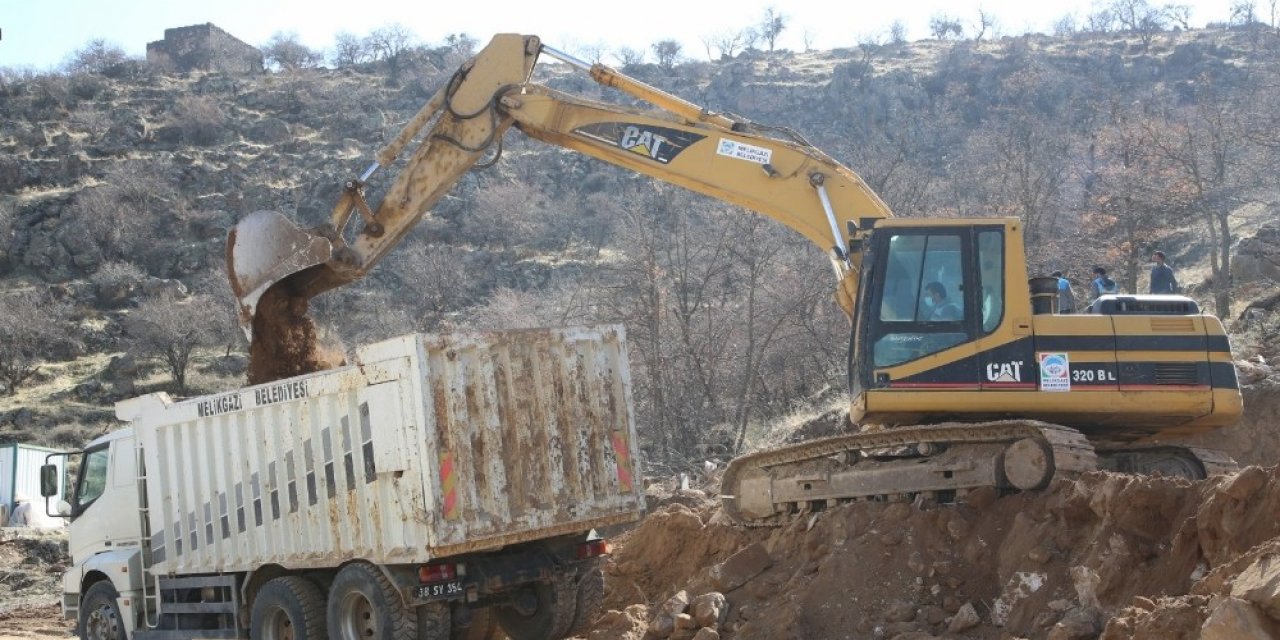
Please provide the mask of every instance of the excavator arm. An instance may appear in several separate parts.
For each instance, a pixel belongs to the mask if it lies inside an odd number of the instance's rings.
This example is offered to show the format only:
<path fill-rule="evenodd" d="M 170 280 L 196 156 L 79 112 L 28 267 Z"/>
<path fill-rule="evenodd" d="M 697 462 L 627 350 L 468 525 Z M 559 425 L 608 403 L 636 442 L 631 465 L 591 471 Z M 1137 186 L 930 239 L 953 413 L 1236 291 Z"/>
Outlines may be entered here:
<path fill-rule="evenodd" d="M 850 314 L 857 289 L 858 253 L 848 249 L 876 219 L 891 217 L 890 210 L 857 175 L 793 133 L 714 113 L 598 64 L 590 65 L 541 44 L 536 36 L 502 34 L 461 67 L 383 150 L 361 177 L 347 182 L 327 224 L 312 230 L 301 230 L 279 214 L 261 211 L 244 218 L 229 235 L 227 264 L 233 290 L 239 299 L 241 324 L 251 336 L 258 304 L 269 291 L 285 299 L 305 302 L 319 293 L 365 276 L 467 171 L 497 154 L 504 133 L 513 126 L 529 137 L 567 148 L 766 215 L 797 231 L 830 254 L 839 284 L 836 297 Z M 600 84 L 615 88 L 657 107 L 652 111 L 590 100 L 553 90 L 529 80 L 539 54 L 547 54 L 588 72 Z M 379 168 L 392 165 L 413 141 L 421 140 L 376 209 L 364 197 L 364 185 Z"/>

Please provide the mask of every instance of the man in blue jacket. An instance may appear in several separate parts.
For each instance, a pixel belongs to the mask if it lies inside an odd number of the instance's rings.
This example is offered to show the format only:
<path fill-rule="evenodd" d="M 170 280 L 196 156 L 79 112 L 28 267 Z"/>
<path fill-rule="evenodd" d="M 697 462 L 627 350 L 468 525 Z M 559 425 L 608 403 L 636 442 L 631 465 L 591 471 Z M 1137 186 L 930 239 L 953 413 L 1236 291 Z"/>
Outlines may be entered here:
<path fill-rule="evenodd" d="M 1165 254 L 1161 251 L 1155 251 L 1152 258 L 1155 263 L 1151 270 L 1149 292 L 1153 294 L 1174 294 L 1178 292 L 1178 285 L 1172 269 L 1166 263 Z"/>

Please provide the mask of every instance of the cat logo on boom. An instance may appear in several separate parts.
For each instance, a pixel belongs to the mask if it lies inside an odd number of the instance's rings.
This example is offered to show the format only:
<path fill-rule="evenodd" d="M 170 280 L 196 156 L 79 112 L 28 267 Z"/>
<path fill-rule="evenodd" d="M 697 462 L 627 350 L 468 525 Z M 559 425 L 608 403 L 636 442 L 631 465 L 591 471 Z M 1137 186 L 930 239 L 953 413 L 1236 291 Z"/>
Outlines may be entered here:
<path fill-rule="evenodd" d="M 621 122 L 604 122 L 580 127 L 574 130 L 575 134 L 610 145 L 663 164 L 668 164 L 686 148 L 703 139 L 704 135 L 689 132 L 676 129 Z"/>

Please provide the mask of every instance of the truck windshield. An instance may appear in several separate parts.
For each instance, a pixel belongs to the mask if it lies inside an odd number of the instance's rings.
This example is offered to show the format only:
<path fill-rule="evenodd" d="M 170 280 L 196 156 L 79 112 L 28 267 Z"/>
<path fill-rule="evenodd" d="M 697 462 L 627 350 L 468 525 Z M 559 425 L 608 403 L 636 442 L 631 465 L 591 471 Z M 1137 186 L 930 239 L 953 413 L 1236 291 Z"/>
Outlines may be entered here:
<path fill-rule="evenodd" d="M 77 509 L 84 509 L 103 494 L 106 486 L 108 468 L 109 448 L 104 447 L 86 453 L 75 496 L 75 502 Z"/>

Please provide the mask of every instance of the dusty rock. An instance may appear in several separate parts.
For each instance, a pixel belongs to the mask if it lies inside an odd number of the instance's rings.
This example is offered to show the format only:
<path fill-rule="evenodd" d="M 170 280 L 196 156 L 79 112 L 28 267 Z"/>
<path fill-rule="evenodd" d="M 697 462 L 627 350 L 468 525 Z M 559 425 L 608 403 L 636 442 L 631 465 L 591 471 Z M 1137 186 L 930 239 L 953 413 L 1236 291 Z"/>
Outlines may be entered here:
<path fill-rule="evenodd" d="M 696 622 L 692 616 L 686 613 L 680 613 L 675 616 L 675 628 L 678 630 L 696 630 L 700 625 Z"/>
<path fill-rule="evenodd" d="M 683 615 L 689 604 L 689 597 L 687 591 L 682 590 L 675 594 L 662 604 L 650 625 L 650 632 L 664 638 L 670 636 L 679 628 L 679 617 Z"/>
<path fill-rule="evenodd" d="M 1150 599 L 1142 596 L 1134 596 L 1131 606 L 1135 608 L 1147 611 L 1153 611 L 1156 607 L 1155 603 Z"/>
<path fill-rule="evenodd" d="M 1079 640 L 1096 637 L 1102 630 L 1101 616 L 1097 610 L 1076 608 L 1066 613 L 1060 621 L 1053 625 L 1046 636 L 1047 640 Z"/>
<path fill-rule="evenodd" d="M 941 624 L 947 619 L 947 612 L 943 608 L 936 605 L 927 605 L 920 608 L 917 613 L 916 619 L 924 622 L 932 626 Z"/>
<path fill-rule="evenodd" d="M 1257 466 L 1244 469 L 1221 487 L 1222 492 L 1238 500 L 1246 500 L 1267 483 L 1267 473 Z"/>
<path fill-rule="evenodd" d="M 713 628 L 705 627 L 698 630 L 696 634 L 694 635 L 693 640 L 720 640 L 720 633 Z"/>
<path fill-rule="evenodd" d="M 641 604 L 634 604 L 621 611 L 617 610 L 609 610 L 599 618 L 589 636 L 589 640 L 642 640 L 648 628 L 648 606 Z"/>
<path fill-rule="evenodd" d="M 289 140 L 291 133 L 288 123 L 278 118 L 267 118 L 251 126 L 247 132 L 247 137 L 253 141 L 264 144 L 278 144 Z"/>
<path fill-rule="evenodd" d="M 724 595 L 718 592 L 711 592 L 695 597 L 690 605 L 690 610 L 698 625 L 702 627 L 718 628 L 723 622 L 727 613 L 727 600 Z"/>
<path fill-rule="evenodd" d="M 1276 638 L 1277 629 L 1275 622 L 1269 619 L 1258 609 L 1246 601 L 1232 597 L 1221 600 L 1214 608 L 1212 612 L 1201 628 L 1200 640 L 1229 640 L 1256 639 L 1263 640 Z"/>
<path fill-rule="evenodd" d="M 711 569 L 710 576 L 712 583 L 719 592 L 728 592 L 740 587 L 748 581 L 772 566 L 772 560 L 768 552 L 763 545 L 757 543 L 747 547 Z"/>
<path fill-rule="evenodd" d="M 1236 577 L 1231 588 L 1231 596 L 1250 602 L 1269 615 L 1272 619 L 1280 620 L 1280 555 L 1266 555 L 1258 559 Z"/>
<path fill-rule="evenodd" d="M 884 617 L 886 621 L 891 623 L 898 622 L 909 622 L 915 619 L 916 615 L 916 608 L 913 603 L 904 601 L 897 601 L 889 603 L 884 612 Z"/>
<path fill-rule="evenodd" d="M 965 603 L 957 612 L 948 625 L 947 629 L 948 633 L 956 634 L 969 630 L 981 623 L 981 620 L 977 612 L 972 603 Z"/>
<path fill-rule="evenodd" d="M 963 498 L 964 503 L 976 509 L 985 509 L 993 504 L 999 497 L 999 491 L 994 487 L 981 487 L 969 491 Z"/>

